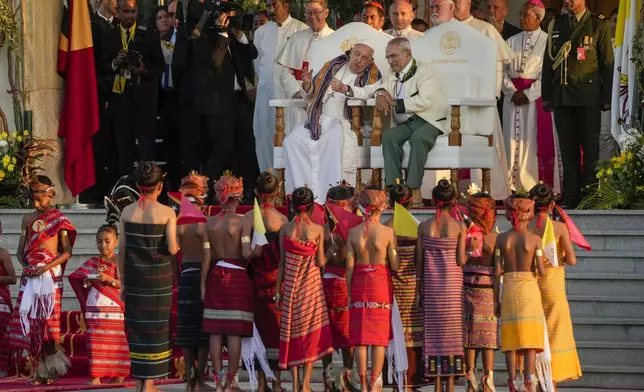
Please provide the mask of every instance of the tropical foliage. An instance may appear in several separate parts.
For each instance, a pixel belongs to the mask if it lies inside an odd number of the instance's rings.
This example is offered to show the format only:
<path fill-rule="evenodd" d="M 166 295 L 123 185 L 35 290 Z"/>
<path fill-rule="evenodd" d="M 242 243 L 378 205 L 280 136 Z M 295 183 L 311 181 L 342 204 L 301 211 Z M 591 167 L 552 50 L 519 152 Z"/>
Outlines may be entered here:
<path fill-rule="evenodd" d="M 597 168 L 597 183 L 589 187 L 590 194 L 580 203 L 579 208 L 596 209 L 644 209 L 644 134 L 641 130 L 633 128 L 620 135 L 621 152 L 612 158 L 600 161 Z"/>

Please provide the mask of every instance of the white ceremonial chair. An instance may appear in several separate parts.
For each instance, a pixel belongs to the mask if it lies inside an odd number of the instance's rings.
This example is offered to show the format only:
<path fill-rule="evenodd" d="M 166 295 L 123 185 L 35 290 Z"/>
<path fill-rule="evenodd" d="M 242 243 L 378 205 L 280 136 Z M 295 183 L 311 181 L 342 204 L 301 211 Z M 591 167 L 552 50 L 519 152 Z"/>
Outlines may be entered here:
<path fill-rule="evenodd" d="M 374 51 L 374 61 L 383 76 L 387 71 L 389 66 L 385 56 L 386 46 L 392 37 L 381 33 L 364 23 L 360 22 L 353 22 L 343 26 L 327 37 L 312 43 L 309 53 L 309 68 L 315 75 L 323 66 L 327 62 L 349 50 L 356 44 L 364 40 Z M 307 99 L 274 99 L 269 102 L 270 107 L 276 107 L 276 118 L 274 144 L 274 167 L 277 171 L 278 178 L 283 184 L 286 165 L 282 144 L 286 135 L 285 124 L 285 108 L 306 108 L 308 104 Z M 360 112 L 360 107 L 375 106 L 375 100 L 369 106 L 365 100 L 352 99 L 347 102 L 352 109 L 351 129 L 356 133 L 359 147 L 359 159 L 357 173 L 354 186 L 359 187 L 361 183 L 361 169 L 367 169 L 371 167 L 370 160 L 371 156 L 370 143 L 364 143 L 361 131 Z M 279 198 L 282 202 L 285 198 L 282 193 Z M 291 124 L 296 127 L 301 124 Z"/>
<path fill-rule="evenodd" d="M 483 191 L 490 192 L 491 184 L 490 170 L 493 166 L 495 152 L 492 137 L 496 112 L 497 42 L 486 37 L 466 24 L 454 21 L 435 27 L 427 31 L 424 36 L 412 41 L 412 55 L 419 61 L 430 63 L 437 74 L 438 80 L 451 108 L 451 130 L 449 134 L 439 136 L 435 145 L 429 153 L 425 169 L 437 170 L 450 169 L 450 181 L 458 188 L 460 169 L 482 169 L 483 175 L 482 185 Z M 373 177 L 379 179 L 384 165 L 384 159 L 381 144 L 382 123 L 381 114 L 374 109 L 374 131 L 371 138 L 371 167 L 377 172 Z M 402 167 L 407 169 L 410 147 L 408 142 L 403 146 L 404 154 Z"/>

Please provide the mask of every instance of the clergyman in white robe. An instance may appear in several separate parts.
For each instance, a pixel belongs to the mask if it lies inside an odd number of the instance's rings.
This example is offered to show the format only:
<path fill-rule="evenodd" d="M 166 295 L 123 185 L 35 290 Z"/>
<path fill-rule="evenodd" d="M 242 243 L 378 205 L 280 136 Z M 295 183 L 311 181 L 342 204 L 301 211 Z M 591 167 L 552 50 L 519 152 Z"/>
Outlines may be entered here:
<path fill-rule="evenodd" d="M 310 28 L 296 32 L 290 36 L 281 52 L 277 56 L 275 61 L 282 66 L 279 78 L 280 82 L 285 94 L 286 98 L 298 98 L 300 90 L 302 73 L 308 70 L 309 53 L 311 45 L 313 41 L 325 38 L 334 32 L 327 24 L 323 29 L 318 32 L 313 32 Z M 287 134 L 296 126 L 304 121 L 305 110 L 302 108 L 289 108 L 285 116 L 287 125 L 285 131 Z M 319 70 L 313 70 L 314 74 Z"/>
<path fill-rule="evenodd" d="M 293 130 L 284 140 L 283 144 L 285 160 L 285 190 L 287 194 L 293 192 L 297 187 L 308 186 L 318 198 L 324 198 L 330 186 L 334 186 L 343 180 L 351 183 L 355 183 L 359 156 L 359 151 L 356 133 L 351 128 L 351 119 L 347 116 L 346 107 L 346 96 L 341 93 L 332 91 L 330 84 L 324 92 L 321 98 L 321 113 L 319 119 L 319 137 L 314 141 L 313 131 L 307 128 L 304 122 Z M 335 72 L 333 77 L 348 86 L 354 86 L 357 78 L 361 75 L 351 72 L 348 61 Z M 315 91 L 315 81 L 320 76 L 316 74 L 309 92 L 301 91 L 302 94 L 313 100 L 319 92 Z M 368 72 L 377 73 L 377 68 L 368 68 Z M 373 82 L 377 81 L 377 77 L 373 77 Z"/>
<path fill-rule="evenodd" d="M 256 143 L 256 150 L 260 171 L 265 171 L 273 166 L 274 137 L 275 129 L 275 108 L 269 107 L 269 100 L 274 99 L 281 99 L 288 98 L 280 82 L 280 76 L 283 70 L 282 66 L 275 62 L 276 57 L 283 49 L 290 36 L 296 32 L 309 28 L 305 23 L 293 18 L 289 15 L 285 21 L 280 25 L 273 21 L 269 21 L 255 32 L 253 42 L 258 51 L 258 56 L 254 61 L 254 67 L 258 77 L 257 93 L 254 112 L 253 125 Z M 287 129 L 290 124 L 286 123 Z"/>
<path fill-rule="evenodd" d="M 558 141 L 552 113 L 544 112 L 541 103 L 541 71 L 548 38 L 547 33 L 538 28 L 533 31 L 526 31 L 510 37 L 507 42 L 517 56 L 512 62 L 504 66 L 503 91 L 505 96 L 503 109 L 505 129 L 504 135 L 510 166 L 510 180 L 512 189 L 518 192 L 527 192 L 541 180 L 553 187 L 556 194 L 561 192 L 561 171 Z M 518 91 L 523 91 L 530 103 L 518 106 L 512 102 L 512 97 Z"/>

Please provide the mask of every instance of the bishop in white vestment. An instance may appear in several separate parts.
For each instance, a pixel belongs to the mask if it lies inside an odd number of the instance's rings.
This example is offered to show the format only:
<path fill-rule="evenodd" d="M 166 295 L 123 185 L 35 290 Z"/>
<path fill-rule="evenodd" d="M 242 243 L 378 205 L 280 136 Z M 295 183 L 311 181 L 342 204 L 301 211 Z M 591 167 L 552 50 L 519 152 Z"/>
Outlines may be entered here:
<path fill-rule="evenodd" d="M 265 171 L 273 166 L 274 137 L 275 129 L 275 108 L 269 107 L 269 100 L 274 99 L 280 99 L 289 98 L 281 85 L 280 76 L 284 68 L 275 62 L 276 56 L 281 52 L 290 36 L 298 31 L 308 29 L 307 25 L 289 16 L 287 7 L 286 19 L 281 22 L 271 21 L 262 26 L 254 34 L 254 44 L 258 51 L 258 57 L 254 61 L 254 67 L 258 77 L 257 93 L 254 112 L 253 125 L 256 142 L 256 150 L 260 171 Z M 278 2 L 284 8 L 284 3 Z M 290 124 L 286 123 L 287 129 Z M 278 11 L 276 17 L 280 16 Z"/>
<path fill-rule="evenodd" d="M 504 66 L 503 92 L 505 96 L 503 109 L 505 129 L 504 135 L 510 166 L 510 180 L 512 189 L 518 192 L 524 192 L 529 190 L 540 181 L 552 186 L 556 193 L 560 193 L 561 177 L 559 161 L 560 157 L 557 137 L 552 114 L 544 111 L 541 104 L 541 73 L 548 35 L 539 27 L 545 13 L 545 8 L 539 7 L 537 0 L 530 0 L 521 10 L 521 26 L 525 31 L 509 38 L 507 42 L 516 54 L 515 60 Z"/>
<path fill-rule="evenodd" d="M 355 183 L 359 156 L 357 136 L 351 128 L 350 112 L 346 102 L 347 96 L 350 92 L 349 86 L 363 87 L 377 82 L 382 77 L 373 61 L 373 49 L 365 44 L 356 44 L 352 50 L 349 57 L 341 55 L 326 63 L 313 79 L 311 71 L 303 74 L 302 94 L 307 96 L 309 103 L 306 113 L 306 122 L 295 128 L 286 137 L 283 142 L 285 161 L 285 190 L 287 194 L 299 187 L 307 185 L 319 197 L 323 197 L 330 187 L 344 180 L 351 183 Z M 338 86 L 345 86 L 343 92 L 337 91 Z"/>

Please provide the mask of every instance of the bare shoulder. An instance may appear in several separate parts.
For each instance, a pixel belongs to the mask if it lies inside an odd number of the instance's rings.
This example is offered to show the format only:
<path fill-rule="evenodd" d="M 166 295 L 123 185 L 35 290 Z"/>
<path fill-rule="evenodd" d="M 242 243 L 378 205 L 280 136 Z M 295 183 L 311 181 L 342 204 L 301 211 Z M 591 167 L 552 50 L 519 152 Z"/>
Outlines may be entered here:
<path fill-rule="evenodd" d="M 135 203 L 129 205 L 124 208 L 121 214 L 121 218 L 123 221 L 123 219 L 127 220 L 132 217 L 134 209 L 136 208 Z"/>
<path fill-rule="evenodd" d="M 11 259 L 10 254 L 7 249 L 0 247 L 0 260 L 5 261 L 7 261 Z"/>
<path fill-rule="evenodd" d="M 392 227 L 393 225 L 393 217 L 391 217 L 387 219 L 383 224 L 384 226 L 388 227 Z"/>

